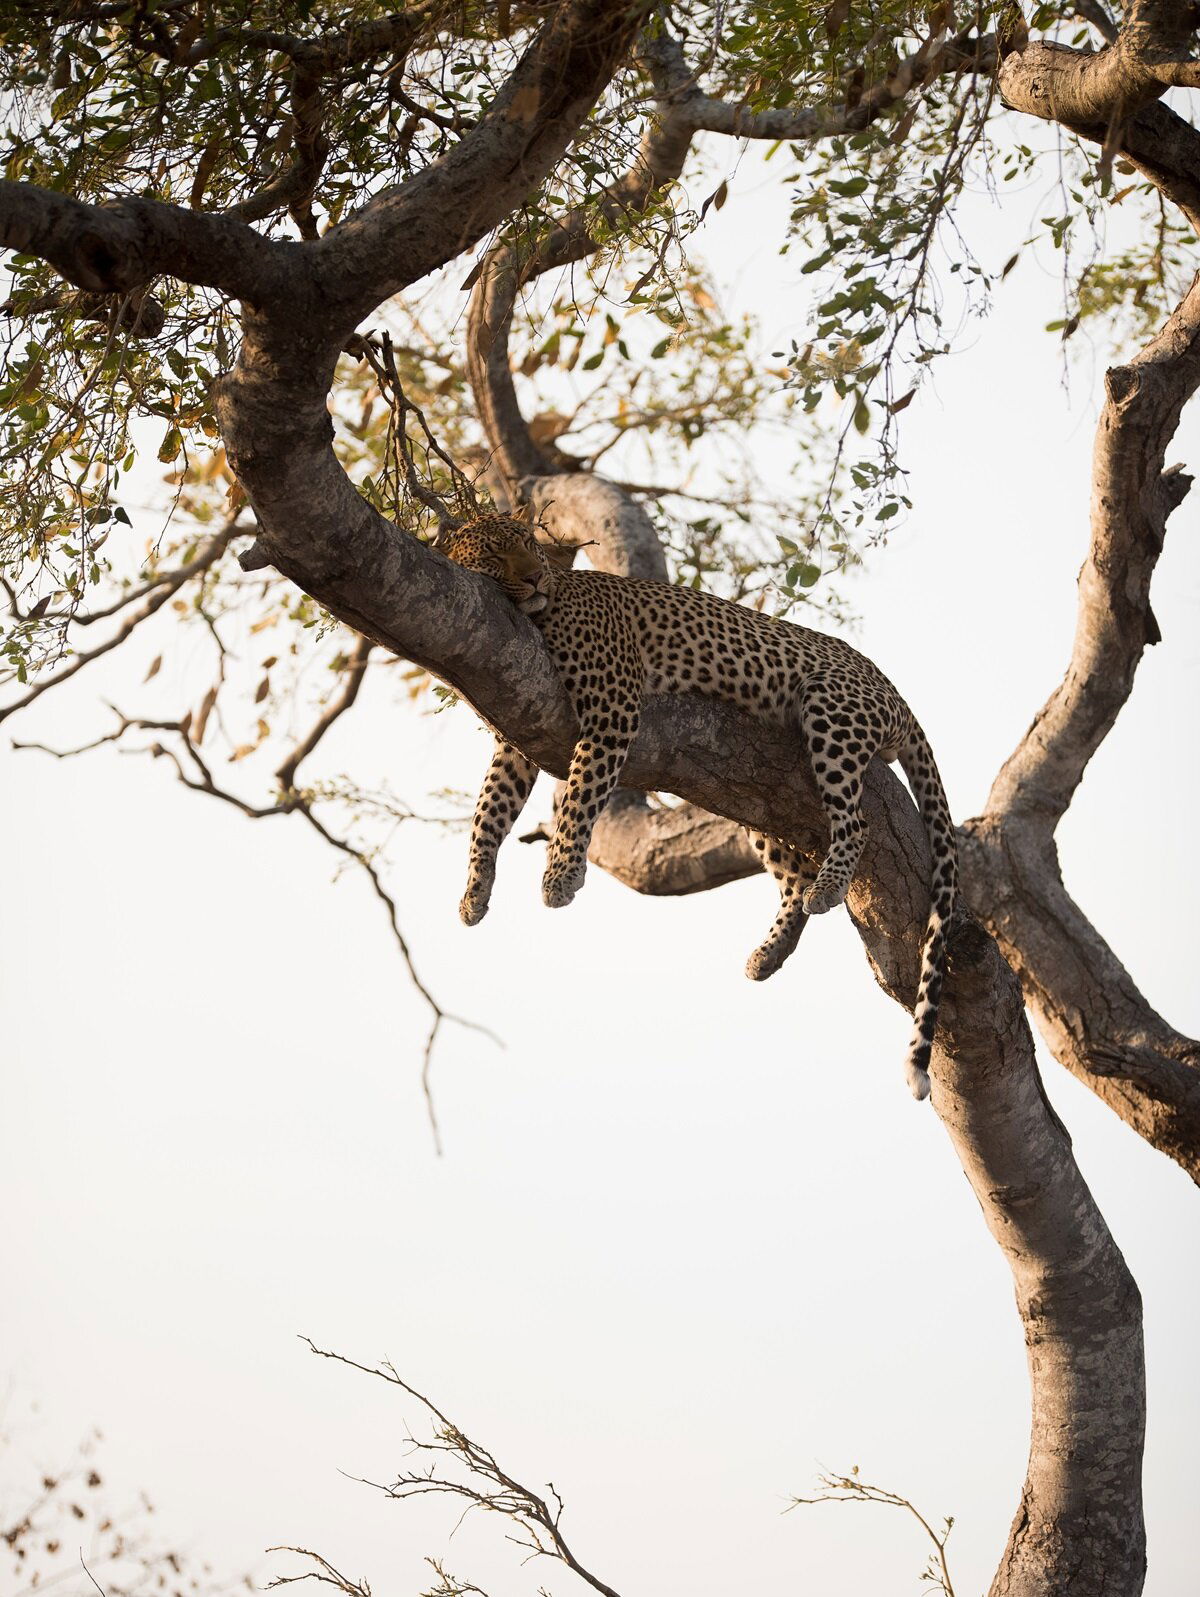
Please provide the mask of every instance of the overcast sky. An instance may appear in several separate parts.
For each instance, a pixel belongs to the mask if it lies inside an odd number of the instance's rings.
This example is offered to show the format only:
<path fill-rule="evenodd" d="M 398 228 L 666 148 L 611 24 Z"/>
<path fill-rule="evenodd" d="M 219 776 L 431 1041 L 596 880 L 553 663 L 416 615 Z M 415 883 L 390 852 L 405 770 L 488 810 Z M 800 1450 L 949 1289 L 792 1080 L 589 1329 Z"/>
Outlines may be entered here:
<path fill-rule="evenodd" d="M 166 1533 L 229 1573 L 287 1568 L 263 1548 L 294 1541 L 319 1550 L 384 1597 L 416 1597 L 428 1552 L 499 1597 L 580 1589 L 549 1567 L 523 1567 L 497 1521 L 456 1522 L 447 1504 L 392 1504 L 348 1476 L 392 1479 L 422 1416 L 376 1381 L 311 1357 L 298 1333 L 367 1363 L 385 1357 L 530 1486 L 552 1480 L 567 1500 L 564 1527 L 578 1556 L 621 1593 L 729 1597 L 733 1592 L 916 1593 L 925 1550 L 911 1521 L 880 1507 L 783 1508 L 822 1468 L 849 1468 L 956 1522 L 950 1553 L 960 1594 L 987 1587 L 1017 1502 L 1028 1442 L 1026 1360 L 1009 1277 L 936 1118 L 903 1085 L 908 1018 L 879 993 L 844 913 L 814 923 L 783 973 L 758 987 L 741 970 L 774 914 L 774 891 L 761 877 L 691 900 L 643 901 L 599 873 L 557 919 L 539 903 L 540 848 L 507 847 L 490 917 L 474 931 L 458 924 L 466 839 L 413 825 L 396 836 L 389 879 L 424 974 L 445 1004 L 492 1026 L 507 1046 L 450 1029 L 434 1063 L 446 1154 L 434 1157 L 417 1080 L 426 1022 L 368 890 L 295 822 L 254 825 L 179 788 L 164 767 L 106 752 L 68 765 L 7 750 L 3 780 L 10 909 L 3 985 L 8 1047 L 0 1168 L 10 1261 L 0 1331 L 9 1372 L 7 1492 L 99 1423 L 115 1494 L 149 1489 Z M 931 736 L 957 818 L 978 813 L 994 774 L 1065 666 L 1087 530 L 1088 465 L 1103 349 L 1064 382 L 1059 343 L 1041 327 L 1061 312 L 1055 263 L 1024 258 L 989 320 L 904 417 L 915 513 L 855 584 L 860 644 L 898 684 Z M 1164 642 L 1145 657 L 1129 707 L 1092 765 L 1059 837 L 1067 884 L 1171 1023 L 1195 1034 L 1195 705 L 1200 684 L 1200 563 L 1195 502 L 1174 516 L 1153 593 Z M 1194 1592 L 1199 1211 L 1188 1180 L 1043 1056 L 1047 1088 L 1145 1298 L 1150 1395 L 1147 1477 L 1151 1597 Z M 382 686 L 326 742 L 322 770 L 386 779 L 418 806 L 431 789 L 477 787 L 490 747 L 469 708 L 417 717 Z M 728 308 L 758 311 L 767 351 L 805 330 L 797 261 L 780 257 L 781 185 L 747 161 L 707 233 Z M 103 729 L 101 700 L 178 710 L 194 659 L 177 647 L 141 699 L 135 686 L 162 641 L 146 637 L 133 664 L 97 667 L 10 729 L 63 744 Z M 972 223 L 988 264 L 1002 262 L 1038 210 L 1031 191 L 1002 225 L 977 203 Z M 1194 411 L 1170 457 L 1200 463 Z"/>

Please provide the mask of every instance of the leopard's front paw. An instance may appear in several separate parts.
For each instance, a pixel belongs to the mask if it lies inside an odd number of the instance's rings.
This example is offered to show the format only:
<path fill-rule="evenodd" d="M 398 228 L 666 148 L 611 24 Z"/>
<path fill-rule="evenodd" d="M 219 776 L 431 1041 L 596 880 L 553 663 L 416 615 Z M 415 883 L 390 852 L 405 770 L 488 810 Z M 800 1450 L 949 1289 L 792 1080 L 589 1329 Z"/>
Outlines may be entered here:
<path fill-rule="evenodd" d="M 552 867 L 545 872 L 542 885 L 543 900 L 547 907 L 554 908 L 565 907 L 571 903 L 582 884 L 584 876 L 584 869 L 572 870 Z"/>
<path fill-rule="evenodd" d="M 481 888 L 473 889 L 469 888 L 460 901 L 459 910 L 460 919 L 466 926 L 476 926 L 486 915 L 489 905 L 490 891 Z"/>

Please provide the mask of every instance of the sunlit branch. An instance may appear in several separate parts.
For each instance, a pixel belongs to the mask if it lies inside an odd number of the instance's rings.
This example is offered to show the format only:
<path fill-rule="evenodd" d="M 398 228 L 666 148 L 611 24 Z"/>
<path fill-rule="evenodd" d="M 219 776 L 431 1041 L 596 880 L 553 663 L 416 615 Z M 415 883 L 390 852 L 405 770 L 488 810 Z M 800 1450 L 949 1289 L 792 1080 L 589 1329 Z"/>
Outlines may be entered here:
<path fill-rule="evenodd" d="M 854 1469 L 849 1475 L 824 1474 L 819 1477 L 820 1491 L 814 1497 L 794 1497 L 788 1508 L 830 1502 L 874 1503 L 899 1508 L 913 1517 L 925 1533 L 934 1548 L 921 1580 L 948 1597 L 956 1597 L 946 1556 L 946 1546 L 954 1524 L 953 1517 L 945 1518 L 940 1535 L 909 1499 L 898 1494 L 862 1481 Z"/>
<path fill-rule="evenodd" d="M 1127 364 L 1110 370 L 1093 454 L 1090 550 L 1080 575 L 1076 635 L 1068 670 L 993 783 L 984 814 L 963 827 L 964 888 L 974 908 L 1000 940 L 1056 1057 L 1154 1145 L 1164 1150 L 1200 1181 L 1200 1043 L 1175 1031 L 1150 1005 L 1116 955 L 1067 892 L 1053 836 L 1092 760 L 1129 699 L 1143 652 L 1161 639 L 1150 601 L 1151 582 L 1163 547 L 1169 519 L 1190 489 L 1191 476 L 1164 463 L 1184 406 L 1200 387 L 1200 275 L 1158 336 Z"/>

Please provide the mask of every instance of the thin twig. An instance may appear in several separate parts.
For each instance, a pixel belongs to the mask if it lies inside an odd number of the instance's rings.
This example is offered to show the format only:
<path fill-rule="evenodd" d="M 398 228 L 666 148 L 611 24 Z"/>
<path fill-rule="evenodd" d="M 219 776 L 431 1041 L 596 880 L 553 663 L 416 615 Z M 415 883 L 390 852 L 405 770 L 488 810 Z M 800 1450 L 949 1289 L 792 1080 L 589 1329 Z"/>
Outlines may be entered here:
<path fill-rule="evenodd" d="M 507 1516 L 519 1532 L 508 1537 L 532 1557 L 548 1557 L 564 1564 L 602 1597 L 619 1597 L 616 1592 L 577 1560 L 561 1531 L 563 1500 L 551 1482 L 546 1488 L 552 1503 L 508 1474 L 489 1450 L 473 1440 L 428 1399 L 401 1378 L 389 1361 L 373 1367 L 317 1346 L 306 1336 L 301 1337 L 312 1352 L 388 1382 L 421 1404 L 435 1421 L 434 1436 L 428 1441 L 409 1436 L 415 1451 L 446 1455 L 456 1460 L 468 1473 L 468 1480 L 454 1480 L 429 1471 L 402 1473 L 390 1486 L 364 1480 L 395 1500 L 431 1494 L 449 1494 L 465 1501 L 465 1512 L 477 1508 Z M 317 1555 L 314 1579 L 332 1567 Z M 478 1590 L 468 1584 L 457 1589 L 466 1592 Z M 353 1597 L 358 1588 L 342 1586 Z"/>

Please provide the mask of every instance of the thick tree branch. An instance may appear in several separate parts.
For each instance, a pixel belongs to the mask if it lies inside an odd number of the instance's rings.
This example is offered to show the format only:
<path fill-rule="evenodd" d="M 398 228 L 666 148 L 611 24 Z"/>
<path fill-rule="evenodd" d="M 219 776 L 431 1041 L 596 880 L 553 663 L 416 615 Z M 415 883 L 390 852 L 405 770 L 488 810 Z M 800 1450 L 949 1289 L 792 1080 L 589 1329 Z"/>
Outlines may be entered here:
<path fill-rule="evenodd" d="M 622 63 L 649 8 L 649 0 L 566 0 L 553 10 L 485 116 L 444 155 L 399 187 L 375 198 L 354 217 L 330 232 L 313 249 L 339 346 L 360 319 L 393 294 L 464 252 L 519 207 L 560 157 L 575 132 Z"/>
<path fill-rule="evenodd" d="M 1116 40 L 1097 54 L 1048 41 L 1030 42 L 1006 55 L 998 69 L 1002 98 L 1010 108 L 1057 123 L 1102 147 L 1102 166 L 1107 166 L 1118 149 L 1184 211 L 1194 227 L 1200 228 L 1200 135 L 1186 120 L 1156 102 L 1170 85 L 1200 86 L 1200 62 L 1192 58 L 1197 22 L 1192 6 L 1173 1 L 1131 6 Z"/>
<path fill-rule="evenodd" d="M 76 286 L 99 294 L 133 293 L 160 273 L 218 289 L 251 304 L 283 296 L 287 284 L 296 292 L 299 260 L 294 243 L 267 240 L 237 220 L 196 212 L 143 197 L 128 196 L 99 207 L 31 184 L 2 180 L 0 184 L 0 247 L 40 256 Z"/>
<path fill-rule="evenodd" d="M 1081 572 L 1075 641 L 1067 673 L 995 780 L 984 815 L 964 827 L 964 888 L 973 907 L 1001 942 L 1055 1055 L 1144 1137 L 1200 1181 L 1200 1044 L 1177 1033 L 1153 1010 L 1109 946 L 1069 896 L 1064 886 L 1053 834 L 1088 766 L 1127 701 L 1144 648 L 1160 640 L 1148 593 L 1170 517 L 1192 481 L 1178 468 L 1164 471 L 1166 453 L 1184 405 L 1200 386 L 1200 281 L 1199 277 L 1160 334 L 1127 365 L 1110 370 L 1093 456 L 1090 552 Z"/>
<path fill-rule="evenodd" d="M 635 891 L 652 896 L 679 896 L 703 892 L 762 872 L 761 856 L 754 851 L 745 828 L 723 816 L 710 814 L 689 803 L 670 807 L 652 805 L 643 794 L 620 787 L 594 827 L 588 860 Z"/>
<path fill-rule="evenodd" d="M 1200 386 L 1200 279 L 1197 275 L 1187 295 L 1158 336 L 1126 365 L 1110 369 L 1105 378 L 1107 397 L 1098 426 L 1092 464 L 1091 545 L 1079 579 L 1079 607 L 1071 661 L 1063 681 L 1040 710 L 1022 742 L 999 773 L 987 802 L 987 812 L 1031 817 L 1050 832 L 1064 814 L 1090 760 L 1114 724 L 1129 695 L 1144 648 L 1161 637 L 1149 603 L 1150 582 L 1164 543 L 1167 519 L 1185 496 L 1192 481 L 1178 467 L 1164 472 L 1165 456 L 1184 406 Z"/>
<path fill-rule="evenodd" d="M 1200 62 L 1193 58 L 1197 25 L 1195 8 L 1184 0 L 1136 0 L 1128 8 L 1116 37 L 1097 54 L 1048 41 L 1030 42 L 1007 56 L 1000 67 L 1001 88 L 1005 101 L 1017 109 L 1076 128 L 1104 128 L 1125 122 L 1144 106 L 1153 103 L 1171 86 L 1200 86 Z"/>

